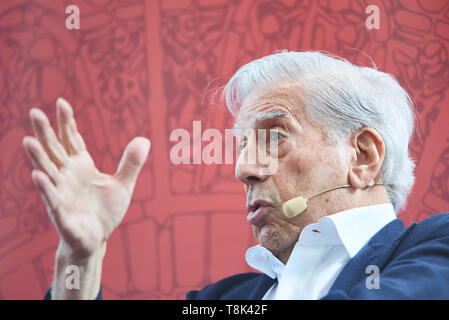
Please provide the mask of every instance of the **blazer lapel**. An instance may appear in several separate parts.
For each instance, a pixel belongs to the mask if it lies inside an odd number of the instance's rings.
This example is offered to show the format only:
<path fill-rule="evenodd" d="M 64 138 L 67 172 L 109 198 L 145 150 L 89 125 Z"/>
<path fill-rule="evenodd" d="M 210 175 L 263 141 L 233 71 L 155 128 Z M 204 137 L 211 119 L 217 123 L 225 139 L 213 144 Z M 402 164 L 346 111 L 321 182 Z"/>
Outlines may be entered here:
<path fill-rule="evenodd" d="M 261 300 L 266 293 L 272 286 L 274 284 L 277 282 L 277 279 L 273 279 L 268 276 L 264 274 L 263 275 L 259 281 L 258 281 L 254 287 L 254 288 L 250 293 L 248 297 L 249 300 Z"/>
<path fill-rule="evenodd" d="M 372 237 L 369 241 L 347 264 L 336 279 L 329 291 L 328 294 L 335 290 L 341 290 L 348 291 L 362 279 L 367 277 L 366 268 L 370 265 L 375 265 L 381 270 L 388 261 L 391 256 L 402 240 L 410 230 L 414 228 L 416 224 L 414 224 L 408 228 L 405 228 L 401 219 L 396 219 L 388 224 Z"/>
<path fill-rule="evenodd" d="M 227 300 L 261 300 L 270 287 L 278 280 L 273 279 L 264 274 L 260 274 L 260 275 L 249 281 L 241 285 L 236 288 L 232 289 L 227 293 L 223 295 L 220 299 Z"/>

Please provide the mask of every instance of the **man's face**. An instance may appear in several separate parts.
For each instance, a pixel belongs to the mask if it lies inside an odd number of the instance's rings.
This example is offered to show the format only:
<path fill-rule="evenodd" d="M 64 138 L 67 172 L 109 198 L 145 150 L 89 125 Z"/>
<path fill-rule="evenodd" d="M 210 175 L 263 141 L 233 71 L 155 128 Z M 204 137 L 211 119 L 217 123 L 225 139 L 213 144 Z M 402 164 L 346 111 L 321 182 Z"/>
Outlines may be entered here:
<path fill-rule="evenodd" d="M 300 97 L 301 89 L 299 85 L 282 85 L 269 90 L 257 91 L 248 96 L 243 102 L 236 120 L 237 135 L 240 155 L 235 170 L 236 177 L 244 184 L 247 197 L 248 220 L 258 241 L 282 261 L 286 262 L 303 228 L 308 224 L 317 222 L 321 217 L 330 214 L 328 209 L 333 207 L 338 199 L 328 193 L 309 200 L 308 209 L 292 219 L 286 217 L 282 212 L 282 206 L 285 201 L 301 195 L 307 197 L 327 188 L 348 183 L 348 173 L 350 161 L 350 143 L 339 142 L 330 145 L 322 130 L 307 119 Z M 247 153 L 256 148 L 252 144 L 256 145 L 261 142 L 247 135 L 245 129 L 251 129 L 255 132 L 260 129 L 266 129 L 270 140 L 267 144 L 277 143 L 277 171 L 270 173 L 261 171 L 262 164 L 248 161 Z"/>

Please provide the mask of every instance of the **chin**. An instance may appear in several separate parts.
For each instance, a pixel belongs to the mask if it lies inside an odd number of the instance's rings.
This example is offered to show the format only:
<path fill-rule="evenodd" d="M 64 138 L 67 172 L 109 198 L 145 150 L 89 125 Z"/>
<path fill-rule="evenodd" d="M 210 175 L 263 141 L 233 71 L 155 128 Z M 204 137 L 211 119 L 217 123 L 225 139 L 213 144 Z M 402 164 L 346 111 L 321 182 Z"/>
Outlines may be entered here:
<path fill-rule="evenodd" d="M 258 240 L 261 245 L 269 250 L 275 255 L 282 251 L 290 246 L 290 242 L 288 238 L 282 237 L 283 233 L 278 230 L 274 227 L 270 225 L 266 225 L 257 230 L 256 236 Z"/>

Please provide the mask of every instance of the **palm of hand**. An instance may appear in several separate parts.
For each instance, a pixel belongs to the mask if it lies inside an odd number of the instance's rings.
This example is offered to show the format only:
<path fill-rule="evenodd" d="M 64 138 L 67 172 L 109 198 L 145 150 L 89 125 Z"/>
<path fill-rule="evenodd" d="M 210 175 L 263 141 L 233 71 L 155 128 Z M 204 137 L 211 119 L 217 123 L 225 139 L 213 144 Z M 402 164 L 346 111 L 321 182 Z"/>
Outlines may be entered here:
<path fill-rule="evenodd" d="M 45 204 L 49 215 L 60 237 L 60 241 L 78 257 L 87 257 L 91 254 L 106 240 L 122 220 L 130 203 L 133 189 L 139 172 L 147 156 L 150 145 L 148 140 L 144 138 L 136 138 L 129 143 L 125 151 L 116 174 L 112 175 L 105 174 L 98 171 L 90 155 L 85 148 L 84 142 L 77 131 L 70 105 L 61 98 L 58 102 L 58 121 L 60 141 L 55 137 L 44 112 L 31 110 L 30 115 L 37 138 L 25 137 L 24 146 L 35 168 L 32 173 L 32 180 L 40 192 Z"/>

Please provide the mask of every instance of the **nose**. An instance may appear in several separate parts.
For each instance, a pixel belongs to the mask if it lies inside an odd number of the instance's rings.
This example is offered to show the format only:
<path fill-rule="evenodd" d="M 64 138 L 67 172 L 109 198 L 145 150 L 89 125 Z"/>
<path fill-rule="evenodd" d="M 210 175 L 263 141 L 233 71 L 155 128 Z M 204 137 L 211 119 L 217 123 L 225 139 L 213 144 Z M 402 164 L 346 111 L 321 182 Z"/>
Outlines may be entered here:
<path fill-rule="evenodd" d="M 266 166 L 260 164 L 258 160 L 256 161 L 252 161 L 248 159 L 248 148 L 245 148 L 242 152 L 237 161 L 235 168 L 235 174 L 236 178 L 246 185 L 254 185 L 254 184 L 266 181 L 271 175 L 266 171 L 268 170 L 264 170 Z"/>

